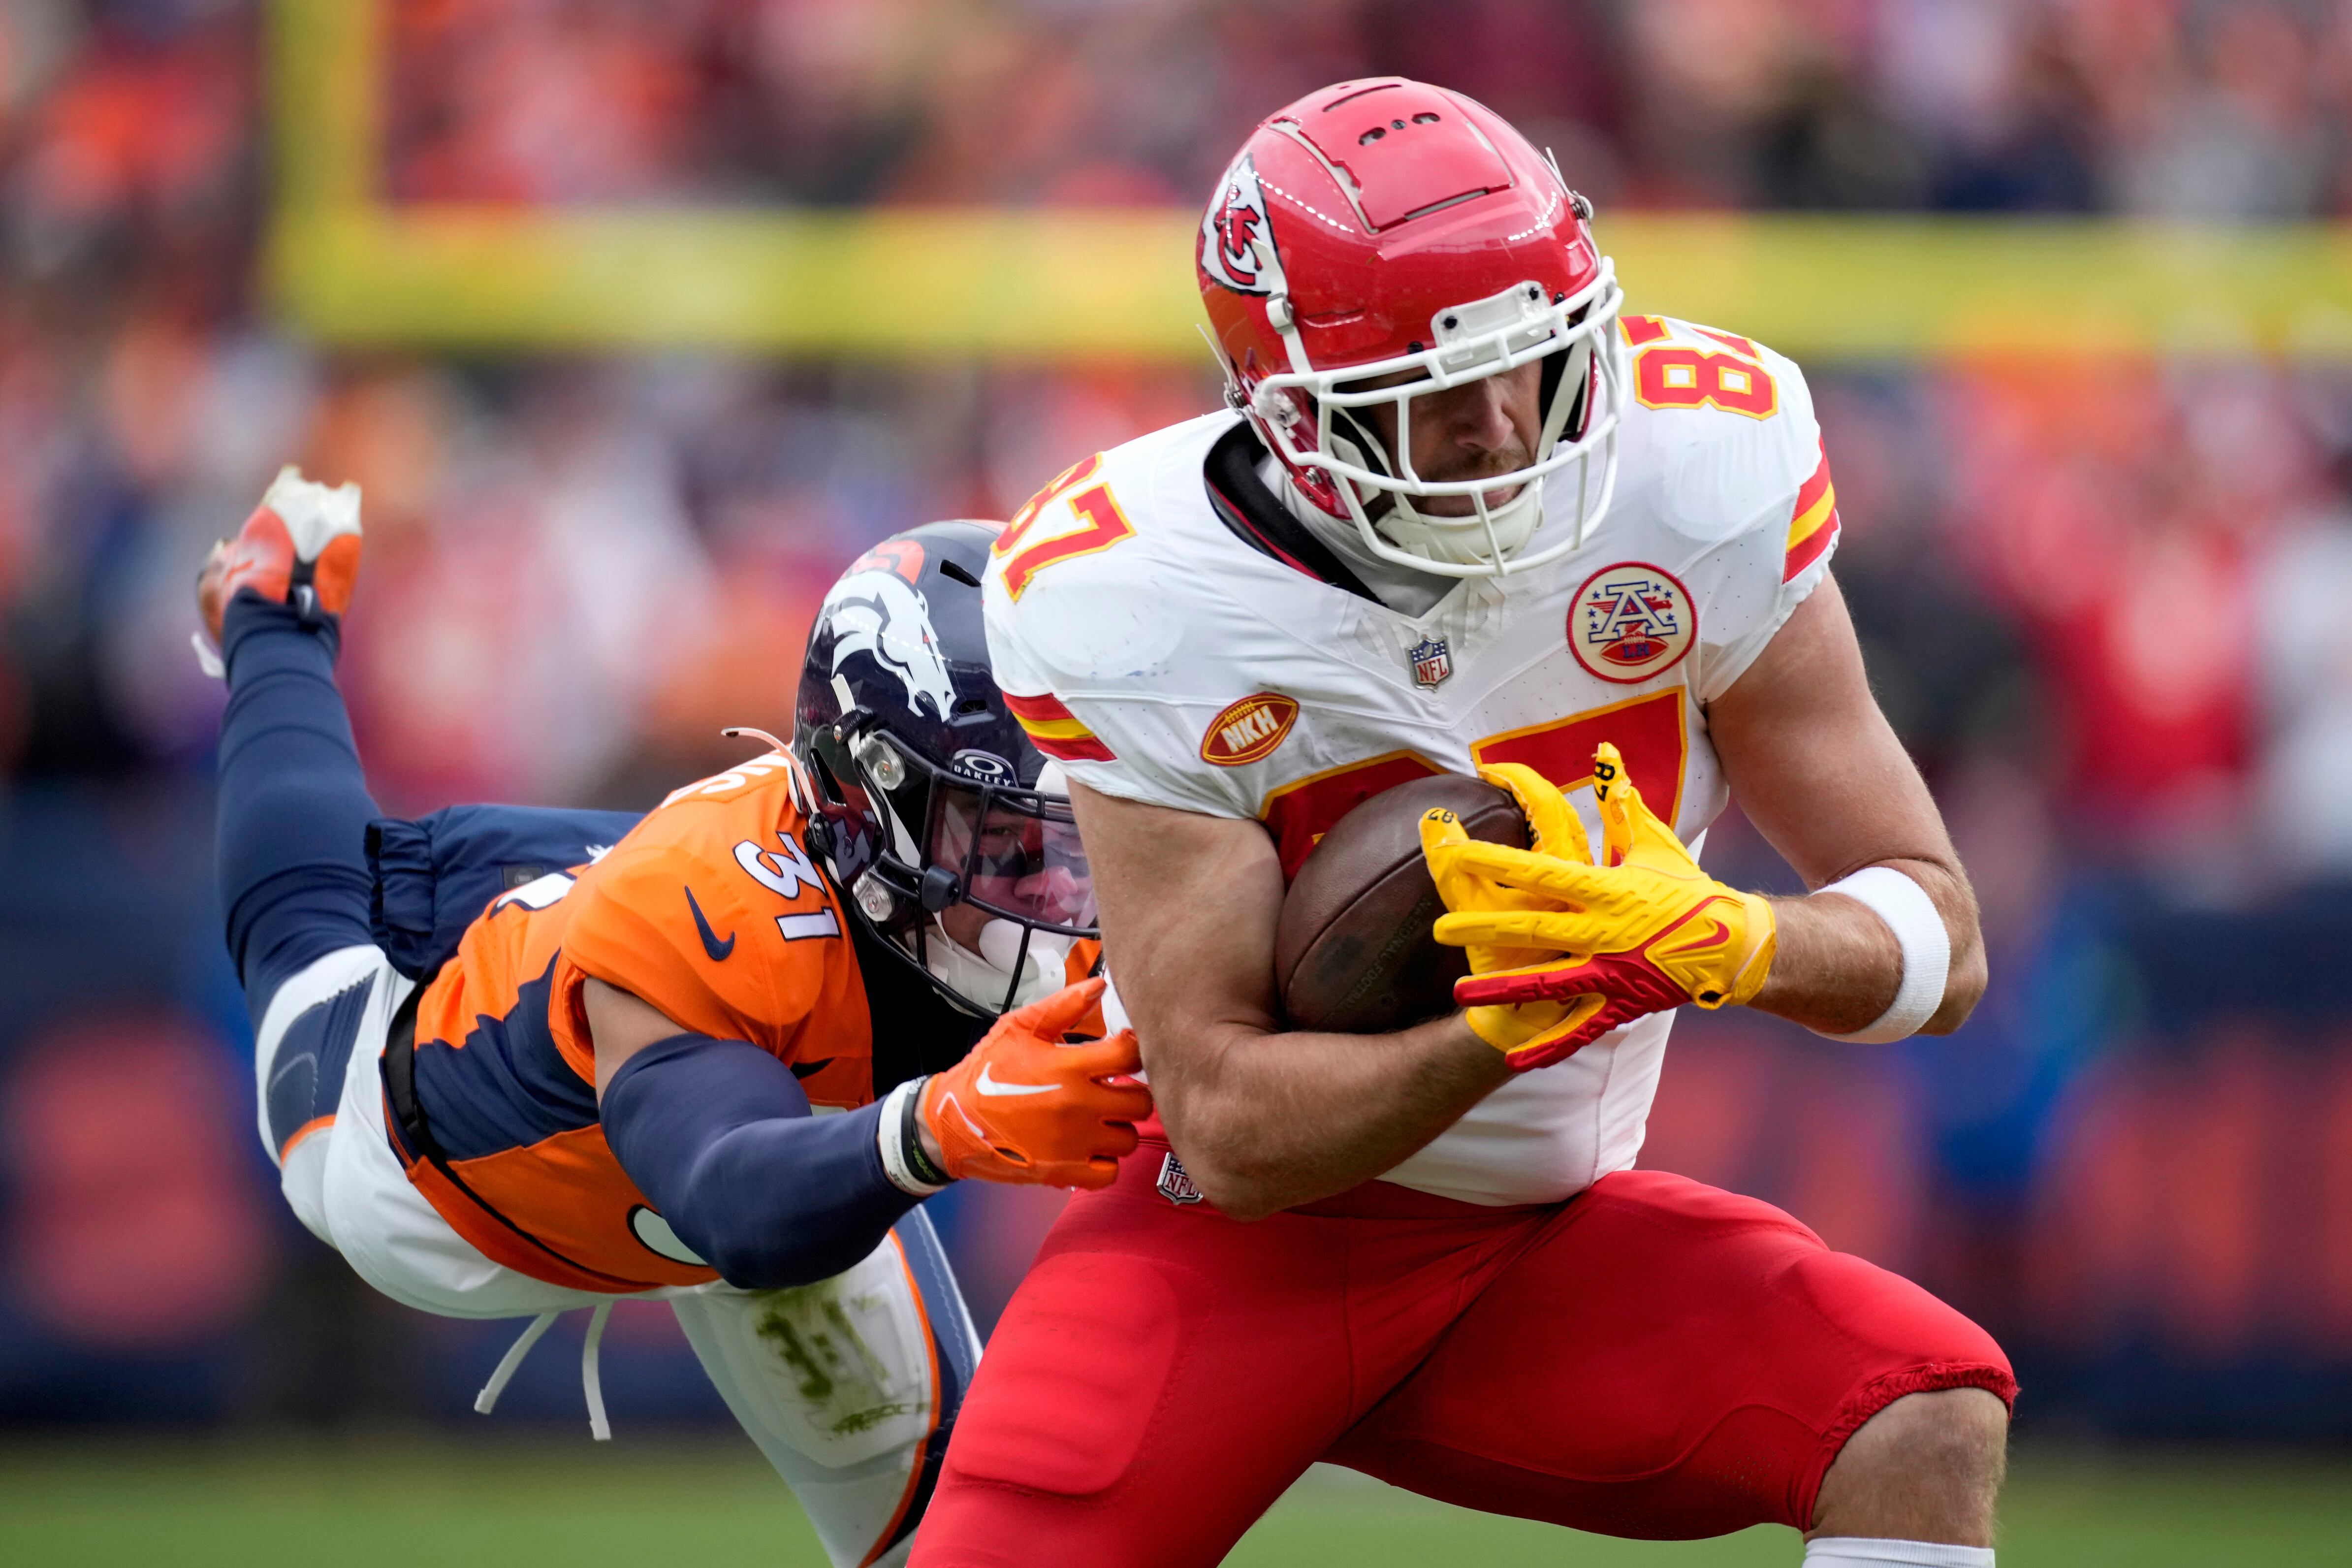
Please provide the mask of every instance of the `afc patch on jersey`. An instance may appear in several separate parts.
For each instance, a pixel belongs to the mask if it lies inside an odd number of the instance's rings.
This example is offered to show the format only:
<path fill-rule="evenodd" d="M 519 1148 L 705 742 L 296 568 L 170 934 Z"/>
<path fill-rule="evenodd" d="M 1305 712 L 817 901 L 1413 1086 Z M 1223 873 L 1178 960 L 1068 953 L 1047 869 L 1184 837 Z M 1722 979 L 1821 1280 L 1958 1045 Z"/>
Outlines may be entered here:
<path fill-rule="evenodd" d="M 1620 563 L 1595 572 L 1579 589 L 1570 609 L 1566 635 L 1572 655 L 1587 672 L 1608 682 L 1630 684 L 1646 680 L 1674 667 L 1688 651 L 1695 638 L 1696 614 L 1690 594 L 1675 577 L 1660 568 L 1640 563 Z"/>

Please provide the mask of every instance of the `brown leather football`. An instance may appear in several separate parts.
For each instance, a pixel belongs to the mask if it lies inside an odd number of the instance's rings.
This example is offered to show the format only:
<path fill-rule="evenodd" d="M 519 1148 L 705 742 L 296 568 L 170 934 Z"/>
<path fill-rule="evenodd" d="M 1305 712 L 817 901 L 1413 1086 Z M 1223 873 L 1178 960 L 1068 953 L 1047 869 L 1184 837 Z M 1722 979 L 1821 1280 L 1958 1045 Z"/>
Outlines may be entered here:
<path fill-rule="evenodd" d="M 1528 841 L 1525 820 L 1509 795 L 1474 777 L 1447 773 L 1410 782 L 1366 799 L 1328 831 L 1304 862 L 1287 892 L 1276 927 L 1276 975 L 1290 1026 L 1295 1029 L 1357 1034 L 1388 1033 L 1451 1011 L 1454 982 L 1469 973 L 1465 952 L 1435 942 L 1431 931 L 1443 908 L 1422 855 L 1418 823 L 1432 806 L 1452 809 L 1474 838 L 1524 847 Z"/>

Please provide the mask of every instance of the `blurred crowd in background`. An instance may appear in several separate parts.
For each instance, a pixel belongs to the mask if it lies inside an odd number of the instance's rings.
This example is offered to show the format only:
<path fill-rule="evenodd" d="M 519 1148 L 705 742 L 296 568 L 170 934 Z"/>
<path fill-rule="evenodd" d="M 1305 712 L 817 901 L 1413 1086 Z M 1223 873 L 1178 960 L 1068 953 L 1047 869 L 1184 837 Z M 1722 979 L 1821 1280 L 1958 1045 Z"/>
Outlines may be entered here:
<path fill-rule="evenodd" d="M 380 802 L 396 815 L 468 799 L 638 805 L 735 755 L 719 725 L 785 728 L 807 619 L 834 573 L 875 537 L 932 517 L 1003 515 L 1071 459 L 1213 405 L 1211 366 L 778 363 L 720 355 L 435 358 L 324 352 L 275 328 L 256 283 L 268 196 L 260 7 L 247 0 L 0 0 L 0 1420 L 455 1413 L 498 1351 L 496 1331 L 421 1319 L 376 1300 L 286 1215 L 253 1135 L 248 1038 L 209 889 L 209 752 L 222 695 L 188 652 L 193 572 L 284 460 L 365 489 L 368 553 L 341 668 Z M 1890 717 L 1935 784 L 1984 899 L 1996 989 L 1960 1036 L 1870 1053 L 1828 1047 L 1751 1016 L 1684 1024 L 1645 1160 L 1780 1200 L 1834 1242 L 1916 1275 L 2001 1332 L 2021 1363 L 2029 1419 L 2122 1432 L 2352 1433 L 2352 1016 L 2335 994 L 2352 943 L 2352 366 L 2122 359 L 1809 366 L 1841 491 L 1843 580 Z M 1248 125 L 1304 89 L 1350 75 L 1398 70 L 1461 88 L 1513 119 L 1610 212 L 1640 206 L 2116 213 L 2214 221 L 2352 217 L 2352 4 L 2120 0 L 387 0 L 382 197 L 396 201 L 1183 205 L 1201 200 Z M 940 1204 L 981 1316 L 993 1316 L 1053 1212 L 1050 1197 L 955 1194 Z M 658 1309 L 616 1317 L 607 1383 L 622 1418 L 715 1412 Z M 1709 842 L 1719 872 L 1784 887 L 1787 874 L 1734 816 Z M 546 1355 L 509 1408 L 570 1410 L 563 1356 Z"/>
<path fill-rule="evenodd" d="M 1328 81 L 1396 70 L 1469 91 L 1554 150 L 1579 186 L 1606 205 L 2105 211 L 2285 218 L 2352 207 L 2352 13 L 2341 5 L 2168 0 L 419 0 L 393 6 L 396 85 L 388 188 L 410 199 L 580 200 L 1190 204 L 1216 178 L 1239 134 L 1271 108 Z"/>

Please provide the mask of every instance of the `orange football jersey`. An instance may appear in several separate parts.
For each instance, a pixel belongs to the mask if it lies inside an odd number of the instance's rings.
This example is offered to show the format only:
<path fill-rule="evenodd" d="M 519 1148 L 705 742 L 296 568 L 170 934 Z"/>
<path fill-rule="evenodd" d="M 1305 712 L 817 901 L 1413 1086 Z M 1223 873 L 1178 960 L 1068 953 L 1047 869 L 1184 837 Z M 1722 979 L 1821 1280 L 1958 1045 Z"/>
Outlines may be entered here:
<path fill-rule="evenodd" d="M 399 1148 L 412 1179 L 458 1231 L 493 1259 L 555 1283 L 618 1292 L 716 1279 L 671 1233 L 614 1160 L 597 1121 L 593 1047 L 582 1016 L 581 989 L 591 975 L 640 997 L 688 1032 L 750 1042 L 791 1066 L 814 1107 L 852 1108 L 872 1098 L 870 1016 L 844 913 L 811 859 L 783 759 L 773 753 L 677 791 L 598 860 L 504 893 L 478 917 L 416 1005 L 414 1098 L 441 1162 Z"/>

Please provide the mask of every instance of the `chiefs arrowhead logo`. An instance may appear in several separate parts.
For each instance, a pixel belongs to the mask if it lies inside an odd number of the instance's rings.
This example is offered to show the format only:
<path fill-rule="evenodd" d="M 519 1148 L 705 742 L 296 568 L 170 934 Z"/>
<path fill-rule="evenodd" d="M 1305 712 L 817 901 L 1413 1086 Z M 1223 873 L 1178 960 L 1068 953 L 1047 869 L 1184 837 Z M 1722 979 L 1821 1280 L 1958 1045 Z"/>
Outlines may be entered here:
<path fill-rule="evenodd" d="M 1244 154 L 1227 172 L 1202 223 L 1200 268 L 1208 278 L 1223 287 L 1240 293 L 1266 294 L 1272 291 L 1261 276 L 1262 268 L 1256 247 L 1261 241 L 1271 249 L 1275 241 L 1262 190 L 1251 158 Z"/>

